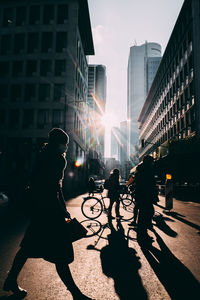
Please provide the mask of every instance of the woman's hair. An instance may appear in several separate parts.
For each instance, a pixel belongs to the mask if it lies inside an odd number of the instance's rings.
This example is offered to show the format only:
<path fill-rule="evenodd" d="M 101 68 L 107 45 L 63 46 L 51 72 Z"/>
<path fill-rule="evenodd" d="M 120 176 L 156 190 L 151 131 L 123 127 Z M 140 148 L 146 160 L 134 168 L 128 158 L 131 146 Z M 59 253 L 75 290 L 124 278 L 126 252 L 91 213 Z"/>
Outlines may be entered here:
<path fill-rule="evenodd" d="M 145 157 L 144 155 L 143 162 L 145 164 L 149 164 L 153 162 L 154 162 L 154 160 L 152 156 L 148 155 L 146 155 Z"/>
<path fill-rule="evenodd" d="M 65 131 L 60 128 L 54 128 L 51 130 L 50 131 L 48 135 L 48 139 L 49 143 L 54 144 L 68 144 L 69 142 L 69 137 L 67 133 Z"/>
<path fill-rule="evenodd" d="M 111 173 L 112 174 L 119 175 L 119 169 L 116 168 L 112 170 Z"/>

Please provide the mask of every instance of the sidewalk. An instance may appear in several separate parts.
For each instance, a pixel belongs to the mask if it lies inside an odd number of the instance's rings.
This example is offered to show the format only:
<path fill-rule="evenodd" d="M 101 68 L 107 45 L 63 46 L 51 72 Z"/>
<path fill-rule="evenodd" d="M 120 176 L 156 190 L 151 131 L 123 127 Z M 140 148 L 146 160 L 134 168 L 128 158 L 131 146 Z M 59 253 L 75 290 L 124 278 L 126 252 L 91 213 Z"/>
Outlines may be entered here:
<path fill-rule="evenodd" d="M 154 226 L 156 235 L 150 231 L 148 232 L 154 239 L 151 250 L 141 249 L 136 240 L 132 240 L 128 243 L 129 248 L 124 247 L 124 238 L 113 244 L 111 239 L 107 237 L 111 232 L 109 228 L 104 231 L 103 238 L 100 239 L 95 248 L 90 247 L 97 241 L 98 237 L 96 236 L 80 240 L 74 243 L 75 261 L 69 265 L 75 281 L 83 293 L 97 300 L 171 300 L 190 300 L 197 299 L 193 292 L 199 288 L 197 279 L 200 281 L 200 260 L 199 256 L 200 234 L 200 204 L 187 201 L 187 202 L 174 200 L 174 207 L 169 214 L 165 211 L 160 206 L 164 206 L 164 197 L 160 196 L 159 206 L 155 206 L 156 214 L 160 216 Z M 19 285 L 28 290 L 28 294 L 25 300 L 72 300 L 71 296 L 56 273 L 54 264 L 49 263 L 41 259 L 29 259 L 20 274 L 19 279 Z M 24 228 L 22 223 L 16 221 L 15 227 L 9 229 L 4 237 L 1 241 L 0 250 L 1 264 L 0 275 L 0 285 L 2 286 L 4 279 L 12 261 L 24 232 Z M 76 217 L 80 221 L 84 219 L 80 209 L 84 194 L 80 196 L 72 199 L 66 202 L 67 207 L 70 212 L 72 217 Z M 129 227 L 127 222 L 121 222 L 126 236 Z M 9 294 L 0 289 L 0 299 L 7 299 L 2 297 Z M 104 224 L 108 223 L 105 213 L 100 220 Z M 113 219 L 113 224 L 116 229 L 116 223 Z M 135 230 L 131 233 L 136 236 Z"/>

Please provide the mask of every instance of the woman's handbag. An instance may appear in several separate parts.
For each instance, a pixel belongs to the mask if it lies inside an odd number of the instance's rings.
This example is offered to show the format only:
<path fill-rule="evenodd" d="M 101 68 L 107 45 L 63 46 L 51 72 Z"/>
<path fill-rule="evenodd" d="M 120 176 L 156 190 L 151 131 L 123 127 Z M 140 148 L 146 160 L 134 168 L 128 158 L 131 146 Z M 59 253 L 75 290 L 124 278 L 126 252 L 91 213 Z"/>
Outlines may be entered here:
<path fill-rule="evenodd" d="M 70 236 L 72 242 L 76 241 L 85 237 L 86 237 L 87 231 L 87 229 L 75 218 L 71 219 L 65 219 L 67 230 L 67 231 Z"/>

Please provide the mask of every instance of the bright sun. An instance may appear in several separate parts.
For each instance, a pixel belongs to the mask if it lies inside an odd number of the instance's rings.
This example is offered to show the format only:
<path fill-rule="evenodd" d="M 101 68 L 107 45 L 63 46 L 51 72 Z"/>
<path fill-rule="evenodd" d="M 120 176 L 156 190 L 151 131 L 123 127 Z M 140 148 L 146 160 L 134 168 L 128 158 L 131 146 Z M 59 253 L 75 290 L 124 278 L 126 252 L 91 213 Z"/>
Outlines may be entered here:
<path fill-rule="evenodd" d="M 106 113 L 102 116 L 101 121 L 102 125 L 106 128 L 104 129 L 110 130 L 112 127 L 117 126 L 118 121 L 117 120 L 114 114 L 112 113 L 108 113 L 108 112 Z"/>

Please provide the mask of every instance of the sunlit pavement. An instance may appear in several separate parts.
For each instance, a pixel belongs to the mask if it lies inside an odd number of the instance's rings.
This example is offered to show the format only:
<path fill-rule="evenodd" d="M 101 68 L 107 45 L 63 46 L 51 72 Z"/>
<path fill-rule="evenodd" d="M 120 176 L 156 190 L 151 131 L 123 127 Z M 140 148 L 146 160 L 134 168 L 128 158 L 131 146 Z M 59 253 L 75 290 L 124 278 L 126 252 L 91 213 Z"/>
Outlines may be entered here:
<path fill-rule="evenodd" d="M 153 226 L 157 233 L 157 237 L 151 230 L 148 234 L 153 237 L 154 241 L 150 250 L 141 249 L 134 237 L 137 235 L 133 229 L 130 233 L 130 239 L 128 245 L 130 249 L 126 248 L 123 238 L 116 240 L 113 244 L 113 240 L 107 237 L 110 233 L 108 226 L 104 231 L 102 237 L 98 240 L 98 236 L 83 239 L 74 243 L 75 260 L 70 266 L 74 278 L 77 284 L 86 295 L 98 300 L 110 300 L 121 299 L 125 300 L 138 299 L 166 300 L 169 299 L 199 299 L 193 294 L 198 288 L 198 279 L 200 282 L 200 258 L 199 254 L 200 246 L 200 204 L 191 202 L 179 201 L 174 200 L 174 207 L 169 215 L 161 206 L 165 207 L 164 197 L 160 197 L 159 207 L 155 206 L 157 218 L 157 224 Z M 59 278 L 55 270 L 55 266 L 41 259 L 29 259 L 19 276 L 19 285 L 28 290 L 27 300 L 70 300 L 73 299 Z M 1 227 L 0 264 L 0 282 L 1 286 L 8 270 L 23 234 L 25 221 L 20 219 L 17 224 L 13 221 L 13 226 L 9 226 Z M 84 195 L 67 201 L 67 207 L 70 212 L 72 217 L 76 217 L 80 221 L 85 219 L 81 212 L 80 207 Z M 129 229 L 128 222 L 121 222 L 126 236 Z M 10 294 L 0 290 L 0 299 L 13 299 L 9 297 L 5 298 L 2 296 L 9 296 Z M 98 220 L 103 224 L 107 224 L 107 218 L 104 213 Z M 113 223 L 115 229 L 117 229 L 115 219 Z M 96 245 L 93 249 L 90 245 Z M 89 244 L 91 249 L 87 249 Z"/>

